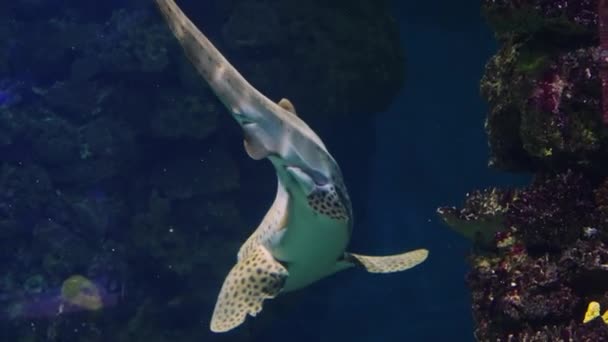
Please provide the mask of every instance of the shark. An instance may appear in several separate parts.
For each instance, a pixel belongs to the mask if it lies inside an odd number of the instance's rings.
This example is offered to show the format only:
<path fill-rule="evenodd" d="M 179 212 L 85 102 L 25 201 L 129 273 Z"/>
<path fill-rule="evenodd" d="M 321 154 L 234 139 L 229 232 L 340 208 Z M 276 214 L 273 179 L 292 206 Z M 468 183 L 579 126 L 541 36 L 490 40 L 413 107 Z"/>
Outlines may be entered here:
<path fill-rule="evenodd" d="M 371 273 L 389 273 L 407 270 L 425 261 L 430 251 L 423 248 L 392 255 L 375 256 L 352 253 L 347 251 L 353 228 L 353 209 L 340 167 L 321 139 L 300 117 L 291 101 L 284 98 L 275 103 L 250 84 L 191 21 L 173 0 L 155 0 L 158 8 L 186 56 L 243 130 L 245 152 L 255 160 L 268 159 L 277 174 L 277 187 L 275 199 L 257 228 L 242 245 L 237 255 L 237 261 L 228 273 L 220 289 L 210 322 L 210 331 L 217 333 L 226 332 L 241 326 L 249 315 L 254 317 L 262 311 L 264 301 L 302 288 L 343 270 L 357 267 Z"/>

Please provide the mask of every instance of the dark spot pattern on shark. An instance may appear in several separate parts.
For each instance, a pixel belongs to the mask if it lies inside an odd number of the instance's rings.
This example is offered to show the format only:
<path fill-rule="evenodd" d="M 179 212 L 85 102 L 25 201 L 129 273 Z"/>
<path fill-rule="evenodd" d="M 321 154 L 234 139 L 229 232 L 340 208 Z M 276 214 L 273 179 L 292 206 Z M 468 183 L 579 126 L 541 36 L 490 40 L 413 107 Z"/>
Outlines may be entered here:
<path fill-rule="evenodd" d="M 325 189 L 319 189 L 312 192 L 307 198 L 309 206 L 316 212 L 319 214 L 327 216 L 335 220 L 347 221 L 351 218 L 346 208 L 343 204 L 342 199 L 338 192 L 336 191 L 336 187 L 332 185 Z"/>

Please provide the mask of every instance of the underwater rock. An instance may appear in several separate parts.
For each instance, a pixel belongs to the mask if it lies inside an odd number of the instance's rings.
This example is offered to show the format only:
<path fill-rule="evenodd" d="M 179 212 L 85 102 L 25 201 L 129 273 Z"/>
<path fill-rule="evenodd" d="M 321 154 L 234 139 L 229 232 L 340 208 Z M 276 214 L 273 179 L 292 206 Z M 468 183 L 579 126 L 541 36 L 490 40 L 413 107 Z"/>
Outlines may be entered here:
<path fill-rule="evenodd" d="M 227 254 L 229 252 L 228 245 L 238 244 L 237 240 L 226 240 L 209 234 L 209 230 L 187 221 L 182 221 L 171 200 L 162 196 L 156 192 L 151 192 L 147 207 L 132 218 L 131 227 L 129 233 L 134 245 L 138 248 L 136 257 L 145 259 L 149 256 L 158 262 L 166 272 L 173 272 L 181 276 L 187 276 L 193 273 L 193 269 L 214 265 L 210 275 L 210 268 L 205 268 L 206 280 L 213 278 L 220 282 L 224 275 L 219 271 L 216 261 L 222 255 L 227 256 L 221 260 L 230 260 Z"/>
<path fill-rule="evenodd" d="M 100 106 L 110 90 L 94 82 L 90 81 L 75 82 L 71 81 L 60 81 L 55 83 L 47 89 L 39 89 L 38 92 L 45 101 L 48 106 L 58 113 L 65 117 L 73 119 L 81 122 L 90 120 L 98 116 L 100 110 Z"/>
<path fill-rule="evenodd" d="M 79 23 L 68 17 L 63 17 L 52 20 L 48 20 L 29 22 L 23 27 L 16 31 L 16 44 L 12 52 L 11 64 L 14 70 L 25 71 L 31 75 L 35 75 L 37 82 L 52 82 L 65 79 L 69 74 L 74 54 L 84 48 L 93 35 L 93 26 Z"/>
<path fill-rule="evenodd" d="M 169 65 L 169 59 L 167 46 L 170 46 L 170 36 L 163 26 L 153 21 L 149 11 L 128 11 L 123 8 L 115 11 L 105 24 L 99 28 L 97 34 L 98 40 L 88 48 L 87 54 L 91 56 L 98 56 L 104 72 L 161 72 Z"/>
<path fill-rule="evenodd" d="M 102 71 L 101 66 L 102 68 L 101 62 L 97 56 L 87 56 L 74 60 L 71 66 L 70 77 L 71 82 L 80 83 L 88 81 L 92 79 Z"/>
<path fill-rule="evenodd" d="M 219 9 L 212 22 L 225 23 L 218 34 L 214 34 L 215 27 L 205 27 L 218 46 L 250 81 L 277 100 L 288 96 L 296 105 L 301 113 L 310 113 L 306 121 L 317 122 L 321 125 L 330 117 L 371 115 L 387 108 L 403 85 L 405 75 L 403 47 L 399 39 L 398 28 L 390 13 L 390 3 L 386 1 L 343 1 L 332 3 L 321 1 L 304 2 L 296 1 L 277 1 L 253 2 L 241 0 L 228 2 L 216 0 L 210 7 Z M 194 8 L 190 13 L 205 12 Z M 198 16 L 192 19 L 201 20 L 205 17 Z"/>
<path fill-rule="evenodd" d="M 179 225 L 196 227 L 196 230 L 209 235 L 240 239 L 249 226 L 243 222 L 236 198 L 210 198 L 206 196 L 201 196 L 187 201 L 179 201 L 174 204 L 174 210 L 175 216 Z"/>
<path fill-rule="evenodd" d="M 260 48 L 277 47 L 277 45 L 282 44 L 285 38 L 285 32 L 282 31 L 281 24 L 276 9 L 269 4 L 259 2 L 239 2 L 235 7 L 230 17 L 222 29 L 223 38 L 229 48 L 235 49 L 255 47 Z"/>
<path fill-rule="evenodd" d="M 156 111 L 155 110 L 150 119 L 150 128 L 153 136 L 168 138 L 179 138 L 202 139 L 206 138 L 216 131 L 220 115 L 224 115 L 223 108 L 218 105 L 216 101 L 206 97 L 178 94 L 171 94 L 162 97 Z"/>
<path fill-rule="evenodd" d="M 537 341 L 601 341 L 603 336 L 607 336 L 608 326 L 599 318 L 583 324 L 585 309 L 590 301 L 598 301 L 606 308 L 608 270 L 604 263 L 608 256 L 606 246 L 603 242 L 580 240 L 557 258 L 546 255 L 535 257 L 529 255 L 522 249 L 514 249 L 499 257 L 486 257 L 478 256 L 473 259 L 473 269 L 467 277 L 467 281 L 473 292 L 473 310 L 477 325 L 475 334 L 478 341 L 496 341 L 523 340 L 534 337 Z"/>
<path fill-rule="evenodd" d="M 599 115 L 600 101 L 599 89 L 601 85 L 596 61 L 598 52 L 597 48 L 575 50 L 567 53 L 561 54 L 544 69 L 541 76 L 531 83 L 532 91 L 526 107 L 522 112 L 521 132 L 524 149 L 534 157 L 548 160 L 564 158 L 580 163 L 588 163 L 599 151 L 602 135 L 601 113 Z"/>
<path fill-rule="evenodd" d="M 608 177 L 602 181 L 598 187 L 594 191 L 594 199 L 596 207 L 596 217 L 598 222 L 598 226 L 595 233 L 604 234 L 608 234 Z"/>
<path fill-rule="evenodd" d="M 46 171 L 38 165 L 30 164 L 3 164 L 0 173 L 0 218 L 14 220 L 27 231 L 31 231 L 31 226 L 35 221 L 49 217 L 52 213 L 47 210 L 50 202 L 55 201 L 54 187 Z"/>
<path fill-rule="evenodd" d="M 588 35 L 597 28 L 597 0 L 520 0 L 516 1 L 510 0 L 482 0 L 482 9 L 496 32 L 499 38 L 511 35 L 523 36 L 542 32 L 546 32 L 564 37 L 573 38 L 577 36 Z"/>
<path fill-rule="evenodd" d="M 608 181 L 588 172 L 568 170 L 561 172 L 538 173 L 532 183 L 524 188 L 506 191 L 495 190 L 471 193 L 468 197 L 463 209 L 440 209 L 440 213 L 448 213 L 446 222 L 458 225 L 464 222 L 475 228 L 476 219 L 484 217 L 483 213 L 489 213 L 489 218 L 495 218 L 494 213 L 500 214 L 502 221 L 490 221 L 499 224 L 496 228 L 497 232 L 483 249 L 473 249 L 469 258 L 472 268 L 465 278 L 472 293 L 472 310 L 476 325 L 475 336 L 478 341 L 522 341 L 528 339 L 536 341 L 599 341 L 607 334 L 608 326 L 600 317 L 584 323 L 585 309 L 591 301 L 597 301 L 603 307 L 608 307 L 608 238 L 604 211 L 608 202 L 606 186 Z"/>
<path fill-rule="evenodd" d="M 94 251 L 92 256 L 88 261 L 85 274 L 90 277 L 104 282 L 109 290 L 115 291 L 126 291 L 127 286 L 127 282 L 130 277 L 130 271 L 127 258 L 128 254 L 128 248 L 119 238 L 113 239 L 109 239 L 105 238 L 101 243 L 97 243 L 98 248 Z M 129 225 L 126 221 L 121 227 Z M 102 239 L 97 240 L 101 241 Z"/>
<path fill-rule="evenodd" d="M 27 278 L 24 283 L 23 285 L 23 289 L 26 294 L 38 294 L 43 292 L 47 287 L 46 281 L 43 276 L 38 274 L 39 275 L 33 275 Z"/>
<path fill-rule="evenodd" d="M 60 165 L 64 163 L 71 163 L 79 159 L 78 129 L 62 118 L 55 116 L 50 116 L 45 119 L 36 122 L 36 126 L 30 130 L 32 147 L 37 159 L 48 165 Z"/>
<path fill-rule="evenodd" d="M 0 149 L 4 150 L 15 146 L 19 142 L 28 134 L 28 130 L 30 127 L 31 121 L 27 114 L 27 110 L 18 110 L 7 108 L 0 108 Z M 8 158 L 8 152 L 4 155 Z"/>
<path fill-rule="evenodd" d="M 508 209 L 513 197 L 517 196 L 515 192 L 499 190 L 495 188 L 479 191 L 475 191 L 466 195 L 465 203 L 461 209 L 454 207 L 441 207 L 436 210 L 439 215 L 448 226 L 470 240 L 480 247 L 491 248 L 495 241 L 497 233 L 506 230 L 504 222 L 504 216 Z"/>
<path fill-rule="evenodd" d="M 32 269 L 41 268 L 47 276 L 55 281 L 59 283 L 61 275 L 66 275 L 72 270 L 86 268 L 92 254 L 93 241 L 88 241 L 82 236 L 78 235 L 68 226 L 50 220 L 40 222 L 34 227 L 33 232 L 32 249 L 36 251 L 35 258 L 40 263 Z"/>
<path fill-rule="evenodd" d="M 515 73 L 517 57 L 517 46 L 503 45 L 499 50 L 487 63 L 485 73 L 481 80 L 481 93 L 489 103 L 489 111 L 485 123 L 485 127 L 491 152 L 489 160 L 489 165 L 497 168 L 511 170 L 518 170 L 529 168 L 532 159 L 523 148 L 522 138 L 519 132 L 521 124 L 521 113 L 516 100 L 521 97 L 519 84 L 521 80 L 519 75 Z"/>
<path fill-rule="evenodd" d="M 511 204 L 506 214 L 506 225 L 520 235 L 527 248 L 541 253 L 559 250 L 566 246 L 571 244 L 583 236 L 583 228 L 596 226 L 594 213 L 595 207 L 591 184 L 584 176 L 571 171 L 555 175 L 538 175 L 532 185 L 521 191 L 517 197 Z"/>
<path fill-rule="evenodd" d="M 69 221 L 66 222 L 75 233 L 94 243 L 98 243 L 106 250 L 108 249 L 105 240 L 108 236 L 112 236 L 121 230 L 124 225 L 128 223 L 129 215 L 130 212 L 126 200 L 122 197 L 122 193 L 108 193 L 109 190 L 102 190 L 98 187 L 94 187 L 82 194 L 79 193 L 75 194 L 66 195 L 67 199 L 68 205 L 66 210 L 69 216 Z M 121 246 L 115 246 L 109 249 L 119 250 Z"/>
<path fill-rule="evenodd" d="M 154 167 L 150 178 L 151 185 L 156 188 L 165 196 L 172 199 L 188 199 L 197 196 L 209 195 L 237 190 L 239 186 L 239 175 L 237 166 L 229 153 L 222 148 L 216 147 L 209 147 L 205 151 L 201 151 L 200 155 L 195 158 L 179 159 L 172 162 L 164 162 Z"/>
<path fill-rule="evenodd" d="M 128 171 L 136 162 L 136 148 L 135 137 L 130 127 L 125 123 L 110 117 L 103 117 L 95 120 L 79 128 L 78 160 L 71 163 L 58 165 L 48 169 L 54 181 L 62 183 L 80 183 L 80 185 L 95 183 L 115 176 L 120 173 Z"/>
<path fill-rule="evenodd" d="M 599 51 L 597 37 L 596 1 L 571 2 L 524 1 L 520 2 L 489 1 L 485 3 L 485 12 L 502 45 L 499 51 L 488 63 L 481 84 L 482 93 L 490 104 L 486 127 L 491 149 L 490 165 L 507 170 L 537 170 L 548 167 L 564 168 L 573 165 L 591 165 L 594 161 L 605 157 L 608 152 L 602 146 L 606 144 L 600 109 Z"/>

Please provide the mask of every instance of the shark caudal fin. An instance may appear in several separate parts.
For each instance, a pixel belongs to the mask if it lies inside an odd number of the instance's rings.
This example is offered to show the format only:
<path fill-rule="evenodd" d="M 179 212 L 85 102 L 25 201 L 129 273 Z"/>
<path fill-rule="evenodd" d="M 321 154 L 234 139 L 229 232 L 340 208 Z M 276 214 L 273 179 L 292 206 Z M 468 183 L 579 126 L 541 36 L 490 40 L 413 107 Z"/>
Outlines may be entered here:
<path fill-rule="evenodd" d="M 427 249 L 419 249 L 399 254 L 383 256 L 369 256 L 352 253 L 345 253 L 344 259 L 339 262 L 339 268 L 342 269 L 355 266 L 360 267 L 371 273 L 390 273 L 404 271 L 414 267 L 423 262 L 427 259 L 429 253 Z"/>

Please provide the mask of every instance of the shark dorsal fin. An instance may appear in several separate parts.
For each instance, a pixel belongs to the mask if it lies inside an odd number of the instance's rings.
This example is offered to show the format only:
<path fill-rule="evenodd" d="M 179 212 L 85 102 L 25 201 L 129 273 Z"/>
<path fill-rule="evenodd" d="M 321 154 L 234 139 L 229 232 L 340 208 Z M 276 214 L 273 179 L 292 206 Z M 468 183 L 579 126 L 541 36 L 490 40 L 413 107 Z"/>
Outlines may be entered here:
<path fill-rule="evenodd" d="M 278 103 L 279 106 L 288 111 L 296 115 L 297 115 L 297 113 L 294 106 L 291 101 L 285 98 L 282 98 Z"/>

